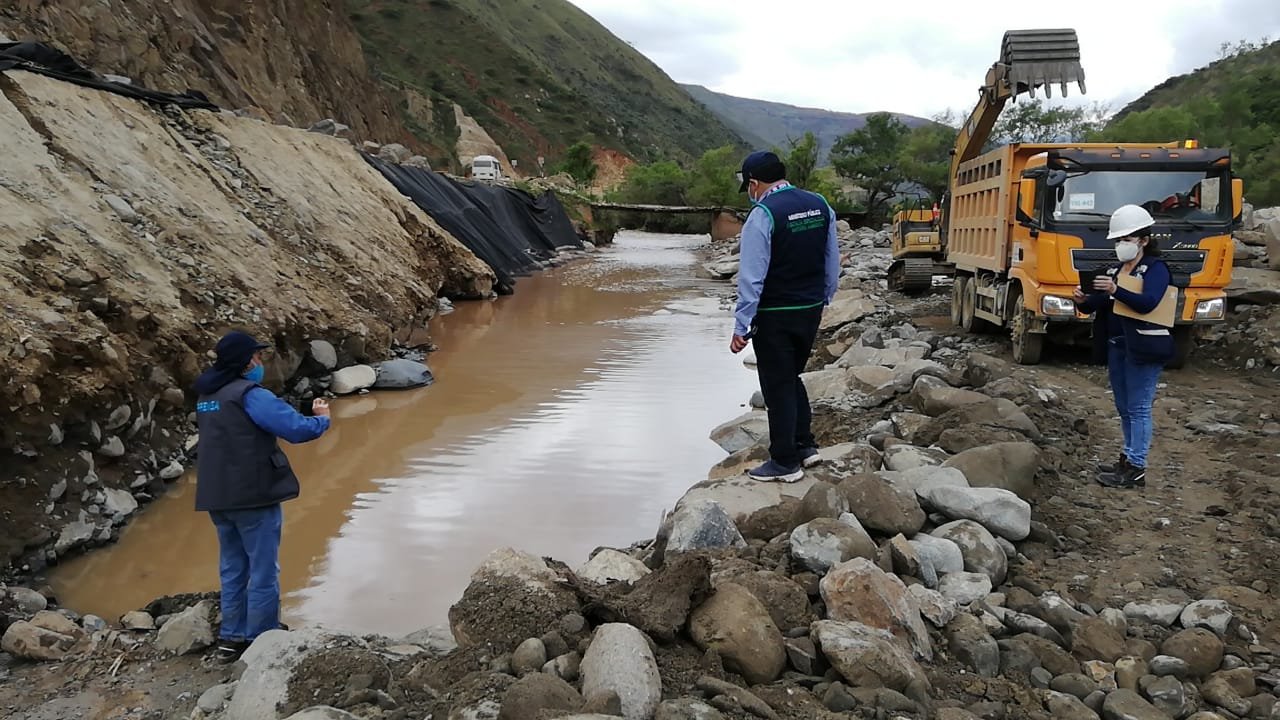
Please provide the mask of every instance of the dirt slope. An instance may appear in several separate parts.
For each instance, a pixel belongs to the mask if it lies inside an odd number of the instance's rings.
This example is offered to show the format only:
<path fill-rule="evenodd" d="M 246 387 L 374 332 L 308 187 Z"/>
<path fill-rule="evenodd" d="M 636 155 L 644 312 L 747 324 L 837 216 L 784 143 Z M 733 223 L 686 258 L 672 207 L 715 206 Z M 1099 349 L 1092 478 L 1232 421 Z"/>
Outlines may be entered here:
<path fill-rule="evenodd" d="M 492 291 L 492 271 L 402 196 L 342 140 L 219 113 L 164 114 L 135 101 L 17 71 L 0 76 L 0 215 L 0 408 L 0 445 L 14 453 L 0 472 L 0 565 L 40 546 L 77 518 L 92 527 L 96 539 L 110 534 L 110 522 L 93 514 L 105 511 L 88 486 L 147 488 L 184 438 L 173 432 L 190 409 L 182 394 L 205 363 L 205 354 L 222 331 L 243 327 L 277 344 L 269 380 L 280 380 L 297 370 L 308 338 L 331 339 L 346 359 L 383 358 L 395 333 L 414 327 L 435 310 L 437 294 L 474 298 Z M 60 479 L 69 483 L 61 494 L 49 488 Z M 39 565 L 47 556 L 38 553 L 27 561 Z"/>

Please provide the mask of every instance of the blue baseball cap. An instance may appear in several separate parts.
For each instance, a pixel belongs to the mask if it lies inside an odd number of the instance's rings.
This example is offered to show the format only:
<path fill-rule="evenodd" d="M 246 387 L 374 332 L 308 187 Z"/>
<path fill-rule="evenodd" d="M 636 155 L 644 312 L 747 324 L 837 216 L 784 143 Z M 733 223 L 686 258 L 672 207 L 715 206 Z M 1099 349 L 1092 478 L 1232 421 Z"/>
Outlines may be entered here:
<path fill-rule="evenodd" d="M 775 153 L 768 151 L 758 151 L 750 154 L 744 159 L 741 168 L 736 177 L 740 184 L 739 192 L 746 192 L 750 179 L 755 179 L 764 182 L 775 182 L 782 179 L 785 175 L 785 166 Z"/>
<path fill-rule="evenodd" d="M 216 360 L 215 365 L 220 368 L 241 369 L 247 365 L 255 353 L 271 346 L 260 342 L 248 334 L 240 331 L 232 331 L 223 336 L 215 347 Z"/>

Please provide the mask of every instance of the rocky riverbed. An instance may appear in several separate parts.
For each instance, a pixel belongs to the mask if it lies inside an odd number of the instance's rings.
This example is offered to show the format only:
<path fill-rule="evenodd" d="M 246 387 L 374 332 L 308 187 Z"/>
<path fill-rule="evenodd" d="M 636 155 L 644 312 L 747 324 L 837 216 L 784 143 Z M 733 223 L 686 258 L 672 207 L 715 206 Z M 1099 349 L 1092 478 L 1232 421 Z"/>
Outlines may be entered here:
<path fill-rule="evenodd" d="M 355 637 L 319 628 L 267 633 L 234 666 L 212 666 L 203 655 L 217 631 L 216 597 L 170 598 L 119 619 L 80 617 L 33 589 L 4 591 L 0 705 L 14 717 L 297 718 L 597 719 L 848 718 L 1195 720 L 1280 719 L 1280 602 L 1280 501 L 1271 470 L 1280 442 L 1269 408 L 1280 392 L 1269 373 L 1224 373 L 1209 362 L 1166 374 L 1157 405 L 1157 435 L 1148 487 L 1137 491 L 1108 490 L 1091 482 L 1093 463 L 1115 456 L 1118 432 L 1103 370 L 1067 358 L 1030 369 L 1009 364 L 1004 340 L 960 334 L 946 321 L 946 289 L 910 301 L 883 290 L 887 253 L 862 245 L 856 233 L 845 239 L 846 266 L 839 296 L 827 313 L 807 383 L 825 463 L 794 485 L 748 482 L 741 471 L 763 457 L 767 424 L 757 409 L 712 431 L 727 457 L 692 485 L 652 537 L 621 548 L 600 548 L 579 568 L 509 548 L 494 551 L 449 613 L 450 625 L 399 638 Z"/>

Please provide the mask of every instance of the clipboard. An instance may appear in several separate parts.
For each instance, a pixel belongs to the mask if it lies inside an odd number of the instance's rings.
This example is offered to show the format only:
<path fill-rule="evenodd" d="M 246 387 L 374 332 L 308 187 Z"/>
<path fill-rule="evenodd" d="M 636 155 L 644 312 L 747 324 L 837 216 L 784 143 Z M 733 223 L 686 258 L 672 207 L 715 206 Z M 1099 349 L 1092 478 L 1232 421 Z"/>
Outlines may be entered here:
<path fill-rule="evenodd" d="M 1139 313 L 1130 308 L 1121 301 L 1115 300 L 1113 312 L 1118 315 L 1145 321 L 1162 327 L 1171 328 L 1175 325 L 1175 320 L 1178 297 L 1178 289 L 1170 283 L 1163 298 L 1154 310 L 1145 314 Z M 1122 272 L 1117 274 L 1116 281 L 1118 286 L 1135 293 L 1142 293 L 1144 279 Z"/>

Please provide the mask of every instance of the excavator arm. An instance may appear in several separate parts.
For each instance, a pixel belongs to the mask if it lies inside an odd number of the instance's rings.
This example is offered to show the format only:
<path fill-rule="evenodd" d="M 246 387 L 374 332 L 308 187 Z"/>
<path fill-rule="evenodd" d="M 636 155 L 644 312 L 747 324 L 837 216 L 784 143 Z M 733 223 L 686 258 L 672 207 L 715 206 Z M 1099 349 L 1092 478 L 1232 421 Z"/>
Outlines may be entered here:
<path fill-rule="evenodd" d="M 1076 32 L 1072 29 L 1035 29 L 1005 32 L 1000 59 L 992 65 L 980 90 L 979 102 L 959 131 L 953 151 L 950 178 L 953 183 L 960 164 L 981 154 L 1000 113 L 1011 98 L 1026 92 L 1034 97 L 1037 88 L 1043 86 L 1048 96 L 1052 97 L 1052 83 L 1058 83 L 1065 97 L 1069 83 L 1076 82 L 1081 92 L 1085 92 L 1084 71 L 1080 64 L 1080 51 Z"/>

